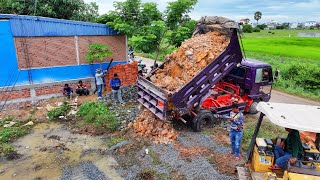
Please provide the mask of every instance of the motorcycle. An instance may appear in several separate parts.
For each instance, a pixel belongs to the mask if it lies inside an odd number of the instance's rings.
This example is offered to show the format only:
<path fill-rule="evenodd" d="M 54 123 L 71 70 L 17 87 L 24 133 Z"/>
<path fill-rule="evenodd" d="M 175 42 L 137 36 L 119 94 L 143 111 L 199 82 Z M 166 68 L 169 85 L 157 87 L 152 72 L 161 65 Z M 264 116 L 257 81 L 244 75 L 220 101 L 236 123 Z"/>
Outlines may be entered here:
<path fill-rule="evenodd" d="M 139 72 L 141 69 L 142 73 L 147 73 L 146 64 L 142 64 L 142 60 L 139 60 L 138 62 L 138 66 Z"/>

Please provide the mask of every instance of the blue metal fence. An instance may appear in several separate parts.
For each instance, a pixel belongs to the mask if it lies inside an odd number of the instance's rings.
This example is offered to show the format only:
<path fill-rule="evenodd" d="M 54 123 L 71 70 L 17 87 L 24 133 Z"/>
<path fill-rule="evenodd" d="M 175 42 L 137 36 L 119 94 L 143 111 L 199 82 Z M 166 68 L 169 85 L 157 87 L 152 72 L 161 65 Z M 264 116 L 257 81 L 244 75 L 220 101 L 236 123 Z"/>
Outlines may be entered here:
<path fill-rule="evenodd" d="M 30 16 L 7 14 L 0 14 L 0 19 L 10 19 L 12 33 L 14 37 L 45 36 L 73 36 L 96 35 L 117 35 L 118 32 L 108 27 L 107 25 L 103 24 L 85 22 L 66 20 L 50 18 L 34 16 Z"/>

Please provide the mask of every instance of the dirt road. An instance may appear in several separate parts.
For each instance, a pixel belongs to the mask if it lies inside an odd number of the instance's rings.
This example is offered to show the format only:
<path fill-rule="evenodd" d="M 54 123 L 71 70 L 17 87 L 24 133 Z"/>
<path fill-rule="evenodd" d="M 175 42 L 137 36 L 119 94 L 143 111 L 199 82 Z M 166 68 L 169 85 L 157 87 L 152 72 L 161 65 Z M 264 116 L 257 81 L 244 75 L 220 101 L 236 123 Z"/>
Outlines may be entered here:
<path fill-rule="evenodd" d="M 284 93 L 279 91 L 273 90 L 270 102 L 275 102 L 293 104 L 297 104 L 312 105 L 319 106 L 320 104 L 320 102 L 310 100 L 295 96 Z M 150 69 L 150 66 L 152 66 L 154 62 L 154 60 L 152 59 L 140 57 L 137 57 L 136 61 L 141 59 L 143 63 L 147 65 L 148 71 L 149 73 Z M 158 64 L 160 65 L 162 62 L 159 61 Z"/>

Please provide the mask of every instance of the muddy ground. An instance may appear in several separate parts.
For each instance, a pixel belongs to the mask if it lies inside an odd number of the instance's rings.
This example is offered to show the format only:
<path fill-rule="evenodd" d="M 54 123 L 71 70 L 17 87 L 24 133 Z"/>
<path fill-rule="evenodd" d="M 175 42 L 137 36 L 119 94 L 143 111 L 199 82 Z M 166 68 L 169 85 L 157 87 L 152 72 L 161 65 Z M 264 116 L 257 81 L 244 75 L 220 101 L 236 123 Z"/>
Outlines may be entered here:
<path fill-rule="evenodd" d="M 138 103 L 134 102 L 129 102 L 124 108 L 117 105 L 110 104 L 111 110 L 115 113 L 122 124 L 117 132 L 111 133 L 98 133 L 90 131 L 90 127 L 80 127 L 71 125 L 78 123 L 75 121 L 59 121 L 51 122 L 46 119 L 46 107 L 48 103 L 53 106 L 63 99 L 52 99 L 39 105 L 37 109 L 28 109 L 17 111 L 13 110 L 0 114 L 3 116 L 10 114 L 16 117 L 25 117 L 32 116 L 33 120 L 35 124 L 30 134 L 23 137 L 12 143 L 19 156 L 13 160 L 2 159 L 0 163 L 0 179 L 61 179 L 65 180 L 70 179 L 236 179 L 235 172 L 235 166 L 244 162 L 240 161 L 235 161 L 234 158 L 226 155 L 229 150 L 227 131 L 219 127 L 208 129 L 201 133 L 192 132 L 190 128 L 183 124 L 173 124 L 179 135 L 177 140 L 172 144 L 155 144 L 152 140 L 141 137 L 134 133 L 132 129 L 124 127 L 130 122 L 133 122 L 140 108 Z M 79 97 L 79 104 L 86 101 L 95 100 L 95 96 L 88 97 Z M 120 142 L 110 144 L 110 139 L 122 137 Z"/>

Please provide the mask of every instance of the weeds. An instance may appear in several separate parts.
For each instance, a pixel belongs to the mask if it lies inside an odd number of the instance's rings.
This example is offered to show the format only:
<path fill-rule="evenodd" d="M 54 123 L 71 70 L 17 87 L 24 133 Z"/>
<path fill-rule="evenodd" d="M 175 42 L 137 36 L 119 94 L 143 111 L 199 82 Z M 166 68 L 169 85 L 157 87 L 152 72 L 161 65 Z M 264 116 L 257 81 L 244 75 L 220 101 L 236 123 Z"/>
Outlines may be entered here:
<path fill-rule="evenodd" d="M 48 112 L 49 121 L 50 120 L 55 120 L 59 118 L 59 116 L 66 116 L 69 111 L 71 108 L 71 107 L 68 102 L 65 101 L 61 106 L 54 109 Z"/>
<path fill-rule="evenodd" d="M 119 137 L 110 137 L 107 141 L 107 146 L 110 147 L 111 147 L 121 142 L 126 140 L 125 137 L 121 136 Z"/>
<path fill-rule="evenodd" d="M 119 127 L 120 123 L 116 118 L 114 114 L 109 111 L 107 105 L 101 102 L 88 102 L 81 105 L 77 114 L 78 117 L 83 118 L 86 123 L 93 124 L 97 127 L 102 127 L 109 130 L 113 131 L 117 129 Z"/>
<path fill-rule="evenodd" d="M 153 165 L 160 165 L 161 163 L 160 159 L 159 158 L 158 154 L 157 154 L 151 149 L 149 150 L 149 154 L 152 158 L 153 160 L 152 164 L 153 162 Z"/>
<path fill-rule="evenodd" d="M 25 122 L 30 120 L 30 118 L 24 121 L 20 120 L 15 121 L 17 123 L 9 127 L 5 128 L 3 127 L 4 125 L 14 121 L 14 118 L 11 115 L 0 121 L 0 156 L 2 156 L 13 153 L 15 151 L 14 150 L 13 146 L 8 143 L 12 142 L 25 135 L 28 134 L 31 129 L 31 127 L 29 126 L 22 126 Z"/>

